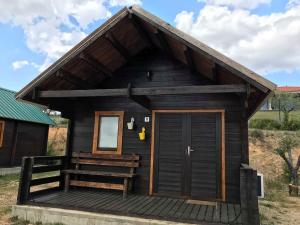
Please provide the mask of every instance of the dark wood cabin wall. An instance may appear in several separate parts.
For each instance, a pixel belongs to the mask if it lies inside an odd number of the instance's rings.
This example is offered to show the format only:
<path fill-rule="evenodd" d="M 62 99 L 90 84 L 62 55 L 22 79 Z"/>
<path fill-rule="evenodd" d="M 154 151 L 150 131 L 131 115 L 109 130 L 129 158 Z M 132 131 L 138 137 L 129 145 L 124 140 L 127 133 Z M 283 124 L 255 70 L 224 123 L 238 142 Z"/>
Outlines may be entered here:
<path fill-rule="evenodd" d="M 78 151 L 92 152 L 92 147 L 94 120 L 94 111 L 125 111 L 123 138 L 123 145 L 122 154 L 136 153 L 142 156 L 141 167 L 136 170 L 139 176 L 136 180 L 135 187 L 135 191 L 146 194 L 149 190 L 149 169 L 151 133 L 151 123 L 144 123 L 144 117 L 148 115 L 151 119 L 151 113 L 136 103 L 124 97 L 102 97 L 104 98 L 64 99 L 56 99 L 52 106 L 69 115 L 69 118 L 73 120 L 73 134 L 71 137 L 70 145 L 73 152 Z M 239 201 L 239 169 L 241 161 L 241 105 L 240 96 L 233 94 L 203 94 L 199 95 L 147 96 L 150 100 L 152 109 L 225 109 L 226 137 L 226 194 L 228 202 L 235 202 Z M 154 57 L 150 55 L 138 57 L 133 60 L 126 66 L 115 74 L 111 80 L 109 79 L 102 83 L 101 88 L 118 88 L 127 87 L 128 83 L 132 83 L 133 86 L 138 87 L 169 86 L 188 85 L 203 85 L 210 82 L 202 78 L 199 74 L 191 74 L 189 69 L 179 62 L 168 59 L 164 56 L 158 55 Z M 147 137 L 145 142 L 139 141 L 138 137 L 138 133 L 145 125 Z M 127 129 L 126 123 L 129 122 L 131 117 L 135 118 L 136 126 L 136 130 L 132 131 Z M 147 80 L 147 71 L 151 71 L 153 75 L 151 80 Z"/>
<path fill-rule="evenodd" d="M 0 118 L 0 120 L 6 121 L 5 122 L 4 132 L 3 139 L 3 144 L 1 148 L 0 146 L 0 167 L 5 167 L 10 166 L 11 156 L 13 147 L 14 139 L 14 133 L 15 125 L 16 125 L 15 121 L 4 119 Z"/>
<path fill-rule="evenodd" d="M 19 165 L 20 165 L 24 156 L 31 156 L 44 155 L 46 154 L 46 150 L 47 144 L 46 146 L 45 141 L 47 141 L 48 135 L 48 130 L 49 126 L 47 125 L 35 123 L 31 123 L 25 122 L 20 121 L 19 123 L 18 121 L 17 136 L 16 151 L 13 164 L 14 166 Z"/>
<path fill-rule="evenodd" d="M 46 153 L 48 133 L 48 125 L 33 123 L 24 122 L 20 121 L 5 119 L 5 125 L 3 141 L 3 146 L 0 150 L 0 167 L 4 167 L 17 166 L 21 165 L 22 157 L 25 156 L 30 156 L 45 155 Z M 15 147 L 15 154 L 13 154 Z"/>

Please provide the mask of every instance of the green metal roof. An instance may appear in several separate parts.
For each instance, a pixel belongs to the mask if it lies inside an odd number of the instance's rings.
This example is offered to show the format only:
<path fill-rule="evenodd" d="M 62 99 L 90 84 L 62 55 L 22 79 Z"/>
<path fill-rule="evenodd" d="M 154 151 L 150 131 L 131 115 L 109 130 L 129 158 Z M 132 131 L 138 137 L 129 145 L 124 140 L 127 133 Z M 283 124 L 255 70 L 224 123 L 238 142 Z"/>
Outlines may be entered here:
<path fill-rule="evenodd" d="M 15 100 L 15 96 L 16 92 L 9 90 L 1 88 L 0 89 L 0 118 L 5 118 L 24 121 L 45 124 L 54 125 L 54 123 L 47 114 L 43 112 L 43 107 L 41 106 L 34 105 L 20 101 Z"/>

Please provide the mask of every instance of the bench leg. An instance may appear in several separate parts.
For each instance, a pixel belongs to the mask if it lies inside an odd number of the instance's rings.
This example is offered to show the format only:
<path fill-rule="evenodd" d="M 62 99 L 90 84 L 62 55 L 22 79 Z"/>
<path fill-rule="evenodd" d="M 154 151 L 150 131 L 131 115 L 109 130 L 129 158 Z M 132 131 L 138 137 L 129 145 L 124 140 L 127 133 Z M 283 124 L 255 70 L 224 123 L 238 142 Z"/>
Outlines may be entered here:
<path fill-rule="evenodd" d="M 132 192 L 133 184 L 133 179 L 131 179 L 130 178 L 129 182 L 128 186 L 129 184 L 128 189 L 131 193 Z"/>
<path fill-rule="evenodd" d="M 65 174 L 65 182 L 64 191 L 67 192 L 69 191 L 70 178 L 70 174 L 66 173 L 68 174 Z"/>
<path fill-rule="evenodd" d="M 124 184 L 123 195 L 123 199 L 126 199 L 127 198 L 128 186 L 128 178 L 124 178 Z"/>

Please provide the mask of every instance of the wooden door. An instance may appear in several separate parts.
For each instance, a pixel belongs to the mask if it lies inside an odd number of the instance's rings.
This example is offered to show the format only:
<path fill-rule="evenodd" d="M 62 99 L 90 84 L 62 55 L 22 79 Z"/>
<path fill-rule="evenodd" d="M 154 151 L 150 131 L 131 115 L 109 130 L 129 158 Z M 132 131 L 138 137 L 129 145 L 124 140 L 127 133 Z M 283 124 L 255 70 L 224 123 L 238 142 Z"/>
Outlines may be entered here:
<path fill-rule="evenodd" d="M 191 199 L 215 200 L 220 198 L 220 191 L 221 175 L 220 171 L 221 167 L 221 113 L 193 113 L 188 115 L 188 132 L 187 136 L 188 140 L 187 159 L 187 191 Z"/>
<path fill-rule="evenodd" d="M 155 126 L 155 161 L 154 172 L 155 176 L 154 181 L 154 192 L 162 195 L 175 196 L 181 196 L 183 188 L 182 189 L 183 171 L 184 166 L 183 162 L 184 154 L 184 149 L 186 146 L 186 140 L 185 136 L 186 136 L 184 128 L 185 124 L 184 117 L 185 114 L 179 113 L 164 113 L 156 115 Z"/>
<path fill-rule="evenodd" d="M 220 173 L 221 127 L 221 113 L 157 113 L 155 123 L 155 146 L 153 191 L 159 195 L 178 196 L 196 199 L 213 200 L 220 198 L 220 193 L 219 189 L 221 178 Z"/>

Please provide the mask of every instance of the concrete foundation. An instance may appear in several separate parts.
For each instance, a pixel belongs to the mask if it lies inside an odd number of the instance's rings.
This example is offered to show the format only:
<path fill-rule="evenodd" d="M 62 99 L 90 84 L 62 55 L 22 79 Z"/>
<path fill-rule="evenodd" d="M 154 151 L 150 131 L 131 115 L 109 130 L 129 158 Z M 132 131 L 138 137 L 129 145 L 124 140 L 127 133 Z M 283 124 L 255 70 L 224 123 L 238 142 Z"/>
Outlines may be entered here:
<path fill-rule="evenodd" d="M 40 222 L 45 223 L 61 223 L 65 225 L 183 225 L 187 223 L 179 223 L 167 221 L 148 219 L 139 218 L 133 217 L 120 216 L 107 214 L 95 213 L 72 210 L 67 210 L 63 209 L 42 207 L 23 205 L 13 205 L 12 208 L 12 216 L 16 216 L 20 219 L 28 220 L 32 223 Z"/>
<path fill-rule="evenodd" d="M 0 168 L 0 176 L 2 176 L 14 174 L 19 174 L 21 169 L 21 167 L 13 167 L 9 168 Z"/>

